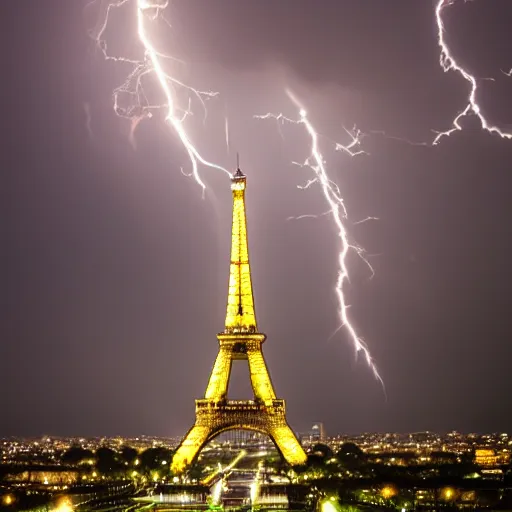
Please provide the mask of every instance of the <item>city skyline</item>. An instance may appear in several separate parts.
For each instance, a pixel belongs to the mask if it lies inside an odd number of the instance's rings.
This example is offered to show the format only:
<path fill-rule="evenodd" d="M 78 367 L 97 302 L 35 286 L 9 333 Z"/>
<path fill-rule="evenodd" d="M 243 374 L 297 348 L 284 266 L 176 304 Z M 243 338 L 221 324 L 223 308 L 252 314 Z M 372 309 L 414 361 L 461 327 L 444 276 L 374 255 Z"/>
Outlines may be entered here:
<path fill-rule="evenodd" d="M 194 0 L 173 3 L 173 40 L 180 41 L 178 57 L 187 61 L 186 73 L 196 86 L 219 90 L 219 98 L 210 101 L 206 129 L 194 125 L 194 132 L 211 158 L 234 171 L 236 150 L 241 154 L 241 167 L 252 182 L 247 204 L 255 297 L 261 329 L 269 335 L 264 349 L 278 395 L 287 400 L 289 422 L 298 431 L 320 417 L 332 432 L 397 431 L 512 431 L 512 417 L 506 404 L 512 388 L 507 376 L 511 352 L 507 264 L 512 240 L 509 229 L 512 143 L 481 131 L 474 117 L 464 121 L 464 129 L 434 147 L 412 145 L 376 134 L 432 142 L 432 130 L 448 128 L 454 112 L 463 108 L 468 84 L 439 68 L 432 4 L 398 1 L 368 10 L 354 2 L 325 1 L 323 9 L 283 0 L 277 7 L 263 1 L 244 10 L 235 2 L 223 1 L 218 9 Z M 194 421 L 193 400 L 203 392 L 217 349 L 215 334 L 222 329 L 228 275 L 230 200 L 229 181 L 220 174 L 201 172 L 209 188 L 203 201 L 199 187 L 179 171 L 188 165 L 182 149 L 157 122 L 142 122 L 136 134 L 136 150 L 129 143 L 129 126 L 114 116 L 109 103 L 112 88 L 127 71 L 103 62 L 88 36 L 81 3 L 48 1 L 46 7 L 7 6 L 5 19 L 14 27 L 13 70 L 7 83 L 4 153 L 9 174 L 7 191 L 6 316 L 0 386 L 10 391 L 1 397 L 0 435 L 180 435 Z M 372 215 L 380 220 L 349 226 L 351 235 L 367 250 L 376 272 L 373 280 L 362 264 L 351 260 L 353 279 L 348 294 L 352 319 L 371 350 L 386 385 L 387 399 L 363 361 L 354 362 L 354 352 L 338 322 L 333 285 L 336 275 L 333 227 L 326 219 L 286 220 L 294 216 L 323 213 L 318 191 L 295 189 L 307 176 L 289 162 L 307 157 L 307 140 L 296 130 L 251 118 L 271 110 L 294 114 L 283 93 L 283 84 L 298 90 L 324 136 L 334 140 L 355 123 L 368 135 L 363 143 L 369 154 L 353 160 L 329 153 L 329 170 L 342 190 L 354 222 Z M 478 76 L 494 76 L 495 82 L 482 81 L 482 100 L 491 117 L 506 126 L 512 118 L 512 79 L 500 72 L 510 68 L 512 49 L 507 37 L 512 11 L 505 1 L 494 0 L 492 10 L 481 1 L 456 5 L 447 19 L 452 46 Z M 233 369 L 235 399 L 250 392 L 245 369 Z M 230 125 L 230 153 L 225 149 L 224 115 Z"/>

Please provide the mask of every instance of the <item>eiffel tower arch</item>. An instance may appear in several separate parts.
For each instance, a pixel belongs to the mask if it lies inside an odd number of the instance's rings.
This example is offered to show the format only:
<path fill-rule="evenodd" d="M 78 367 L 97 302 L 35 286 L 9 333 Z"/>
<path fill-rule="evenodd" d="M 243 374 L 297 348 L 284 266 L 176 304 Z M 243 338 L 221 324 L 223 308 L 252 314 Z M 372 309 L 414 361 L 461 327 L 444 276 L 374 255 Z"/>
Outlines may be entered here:
<path fill-rule="evenodd" d="M 235 429 L 251 430 L 268 435 L 272 440 L 285 460 L 294 466 L 306 463 L 306 455 L 286 420 L 285 401 L 276 397 L 274 389 L 262 351 L 262 345 L 267 336 L 258 331 L 256 320 L 248 251 L 245 200 L 246 177 L 238 168 L 231 179 L 231 187 L 233 195 L 233 211 L 231 257 L 227 309 L 224 332 L 218 334 L 219 350 L 209 379 L 204 398 L 196 400 L 196 418 L 194 424 L 184 437 L 173 458 L 171 469 L 176 473 L 181 473 L 193 462 L 204 445 L 223 432 Z M 249 400 L 227 400 L 227 394 L 232 365 L 234 360 L 247 360 L 254 397 Z"/>

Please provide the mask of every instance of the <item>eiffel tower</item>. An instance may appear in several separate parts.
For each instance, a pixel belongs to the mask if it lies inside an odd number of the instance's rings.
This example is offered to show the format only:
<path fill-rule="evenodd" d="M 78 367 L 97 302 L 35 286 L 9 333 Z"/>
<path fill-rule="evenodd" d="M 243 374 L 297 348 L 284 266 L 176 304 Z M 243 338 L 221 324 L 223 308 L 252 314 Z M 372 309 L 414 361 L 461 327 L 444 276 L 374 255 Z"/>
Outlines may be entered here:
<path fill-rule="evenodd" d="M 231 257 L 227 309 L 224 331 L 217 335 L 220 347 L 209 379 L 204 398 L 196 400 L 196 421 L 182 441 L 173 458 L 171 470 L 176 473 L 181 473 L 193 462 L 203 446 L 220 433 L 235 429 L 246 429 L 269 435 L 286 461 L 292 465 L 298 465 L 306 463 L 306 455 L 293 432 L 287 423 L 285 413 L 285 400 L 277 399 L 262 351 L 262 343 L 266 340 L 266 335 L 258 331 L 255 313 L 248 253 L 245 201 L 246 177 L 238 168 L 230 180 L 233 197 L 233 211 Z M 232 364 L 233 360 L 247 360 L 254 397 L 250 400 L 227 400 L 227 394 Z"/>

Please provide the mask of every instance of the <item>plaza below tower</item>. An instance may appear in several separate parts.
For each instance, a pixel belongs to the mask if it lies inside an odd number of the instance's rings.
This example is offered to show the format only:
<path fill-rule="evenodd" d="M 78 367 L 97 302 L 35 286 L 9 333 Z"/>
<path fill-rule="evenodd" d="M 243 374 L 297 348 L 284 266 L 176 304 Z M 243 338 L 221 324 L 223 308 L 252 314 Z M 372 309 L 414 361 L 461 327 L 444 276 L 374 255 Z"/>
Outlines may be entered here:
<path fill-rule="evenodd" d="M 171 469 L 176 473 L 181 473 L 193 462 L 204 445 L 221 433 L 229 430 L 244 429 L 255 431 L 268 435 L 273 441 L 283 457 L 293 466 L 306 463 L 306 456 L 295 435 L 287 423 L 285 411 L 285 400 L 277 399 L 262 351 L 262 345 L 267 336 L 258 331 L 253 296 L 248 247 L 245 200 L 246 177 L 238 168 L 230 180 L 233 198 L 232 242 L 226 318 L 224 331 L 218 334 L 219 350 L 209 379 L 204 398 L 196 400 L 196 421 L 182 441 L 173 458 Z M 227 400 L 227 393 L 233 360 L 247 360 L 254 397 L 248 400 Z"/>

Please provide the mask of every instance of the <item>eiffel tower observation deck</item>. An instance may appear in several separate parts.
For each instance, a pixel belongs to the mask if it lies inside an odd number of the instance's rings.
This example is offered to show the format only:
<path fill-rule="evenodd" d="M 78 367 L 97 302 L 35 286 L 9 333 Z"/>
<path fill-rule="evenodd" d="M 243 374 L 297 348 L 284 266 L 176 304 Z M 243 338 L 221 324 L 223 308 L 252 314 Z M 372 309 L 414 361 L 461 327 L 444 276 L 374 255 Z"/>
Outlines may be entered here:
<path fill-rule="evenodd" d="M 233 202 L 232 236 L 227 308 L 224 331 L 218 334 L 219 350 L 209 379 L 204 398 L 196 400 L 196 419 L 194 424 L 185 436 L 173 457 L 171 469 L 176 473 L 182 473 L 193 462 L 204 445 L 222 432 L 237 429 L 246 429 L 266 434 L 272 439 L 282 456 L 292 465 L 300 465 L 306 463 L 306 455 L 286 420 L 285 409 L 285 400 L 277 399 L 262 351 L 262 345 L 267 337 L 257 327 L 249 259 L 245 201 L 246 177 L 238 168 L 231 178 Z M 227 400 L 227 393 L 233 360 L 247 360 L 254 395 L 252 399 L 244 400 Z"/>

